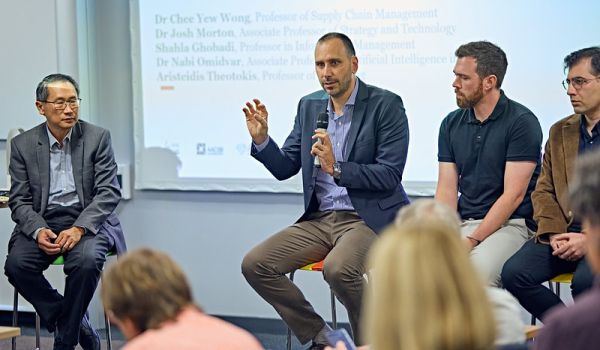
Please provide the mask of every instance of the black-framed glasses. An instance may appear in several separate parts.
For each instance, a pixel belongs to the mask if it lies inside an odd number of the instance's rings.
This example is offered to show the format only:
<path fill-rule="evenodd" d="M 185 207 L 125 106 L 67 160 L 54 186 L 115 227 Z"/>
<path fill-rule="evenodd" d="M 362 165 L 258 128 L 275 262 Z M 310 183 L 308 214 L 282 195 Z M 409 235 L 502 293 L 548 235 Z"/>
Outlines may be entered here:
<path fill-rule="evenodd" d="M 58 101 L 39 101 L 41 102 L 54 104 L 53 105 L 56 110 L 62 110 L 66 109 L 67 105 L 72 109 L 76 109 L 79 108 L 81 102 L 81 98 L 75 98 L 77 99 L 73 99 L 65 101 L 60 100 Z"/>
<path fill-rule="evenodd" d="M 562 81 L 562 84 L 565 90 L 568 90 L 569 85 L 571 85 L 577 90 L 581 89 L 583 86 L 590 82 L 594 80 L 600 79 L 600 77 L 596 77 L 588 79 L 589 78 L 578 77 L 576 77 L 572 79 L 566 79 Z"/>

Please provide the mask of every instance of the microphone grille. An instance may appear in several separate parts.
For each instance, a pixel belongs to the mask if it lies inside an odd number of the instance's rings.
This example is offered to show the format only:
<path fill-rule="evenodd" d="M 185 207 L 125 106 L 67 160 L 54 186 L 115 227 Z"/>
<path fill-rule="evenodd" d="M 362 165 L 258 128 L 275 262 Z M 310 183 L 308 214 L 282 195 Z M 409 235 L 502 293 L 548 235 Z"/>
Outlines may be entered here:
<path fill-rule="evenodd" d="M 317 118 L 317 128 L 320 129 L 327 129 L 329 120 L 329 116 L 328 113 L 324 112 L 320 112 Z"/>

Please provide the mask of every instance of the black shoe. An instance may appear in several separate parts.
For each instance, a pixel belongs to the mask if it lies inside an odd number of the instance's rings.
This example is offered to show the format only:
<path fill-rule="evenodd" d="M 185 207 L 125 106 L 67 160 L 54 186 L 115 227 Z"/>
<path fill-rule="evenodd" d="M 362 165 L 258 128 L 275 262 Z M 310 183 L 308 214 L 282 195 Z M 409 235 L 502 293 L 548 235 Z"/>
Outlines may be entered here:
<path fill-rule="evenodd" d="M 68 346 L 62 343 L 59 339 L 55 337 L 53 346 L 53 350 L 73 350 L 76 348 L 72 346 Z"/>
<path fill-rule="evenodd" d="M 326 345 L 318 344 L 314 342 L 312 342 L 311 346 L 306 350 L 322 350 L 324 349 Z"/>
<path fill-rule="evenodd" d="M 100 338 L 97 332 L 92 326 L 89 321 L 87 314 L 83 318 L 81 322 L 79 333 L 79 343 L 84 350 L 101 350 L 100 343 Z"/>

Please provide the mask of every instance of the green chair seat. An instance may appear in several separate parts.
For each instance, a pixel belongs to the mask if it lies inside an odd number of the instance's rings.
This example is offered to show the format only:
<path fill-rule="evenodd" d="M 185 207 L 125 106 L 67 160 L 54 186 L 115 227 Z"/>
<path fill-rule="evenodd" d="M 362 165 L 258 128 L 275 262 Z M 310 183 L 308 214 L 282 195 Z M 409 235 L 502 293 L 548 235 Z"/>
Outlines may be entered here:
<path fill-rule="evenodd" d="M 64 257 L 63 255 L 59 255 L 51 264 L 52 265 L 64 265 Z M 106 256 L 108 256 L 106 257 L 112 256 L 116 254 L 116 252 L 112 250 L 108 252 Z"/>

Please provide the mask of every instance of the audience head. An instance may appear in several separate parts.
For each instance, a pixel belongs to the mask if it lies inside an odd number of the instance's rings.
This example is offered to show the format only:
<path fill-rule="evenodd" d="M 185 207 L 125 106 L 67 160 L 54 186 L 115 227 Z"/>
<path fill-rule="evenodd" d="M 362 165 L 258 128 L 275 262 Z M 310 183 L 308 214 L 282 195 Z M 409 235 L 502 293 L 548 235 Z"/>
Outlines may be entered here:
<path fill-rule="evenodd" d="M 122 257 L 104 273 L 101 294 L 105 308 L 109 311 L 127 338 L 131 338 L 149 329 L 158 329 L 163 322 L 174 320 L 183 308 L 193 303 L 191 289 L 183 271 L 170 257 L 163 253 L 150 249 L 140 249 L 126 254 Z"/>
<path fill-rule="evenodd" d="M 405 349 L 442 350 L 489 349 L 493 348 L 495 332 L 495 321 L 480 278 L 470 261 L 465 248 L 460 239 L 459 222 L 455 212 L 434 200 L 420 200 L 401 210 L 394 225 L 389 227 L 374 245 L 369 256 L 369 266 L 372 270 L 373 288 L 369 289 L 366 300 L 365 323 L 369 343 L 377 350 L 401 350 Z"/>
<path fill-rule="evenodd" d="M 403 207 L 398 213 L 395 220 L 395 225 L 399 227 L 409 223 L 414 223 L 433 222 L 448 226 L 448 230 L 453 230 L 458 235 L 460 235 L 460 218 L 458 215 L 457 211 L 453 210 L 446 205 L 434 200 L 421 199 L 415 201 L 410 205 Z"/>
<path fill-rule="evenodd" d="M 591 267 L 596 273 L 600 273 L 600 169 L 600 151 L 597 150 L 579 157 L 577 162 L 574 179 L 571 185 L 571 200 L 572 209 L 582 221 L 586 239 L 588 251 L 586 255 Z"/>

